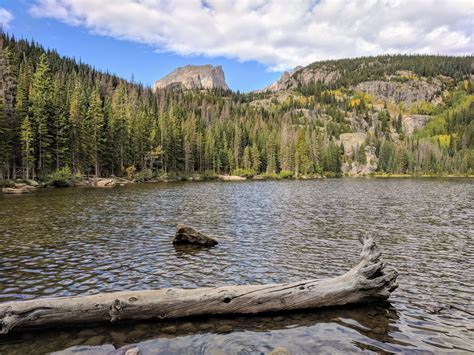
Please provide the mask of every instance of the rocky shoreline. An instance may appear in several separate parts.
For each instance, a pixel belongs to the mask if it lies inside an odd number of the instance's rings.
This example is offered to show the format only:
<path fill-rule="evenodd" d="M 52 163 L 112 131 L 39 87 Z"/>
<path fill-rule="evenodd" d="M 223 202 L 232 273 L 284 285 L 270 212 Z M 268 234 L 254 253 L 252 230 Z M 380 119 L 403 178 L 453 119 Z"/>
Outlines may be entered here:
<path fill-rule="evenodd" d="M 209 178 L 201 175 L 196 175 L 189 177 L 185 177 L 161 179 L 155 179 L 144 181 L 136 181 L 118 177 L 98 178 L 85 179 L 72 182 L 65 187 L 80 187 L 103 188 L 111 188 L 133 184 L 166 183 L 178 182 L 229 181 L 235 182 L 242 181 L 266 181 L 289 180 L 315 180 L 333 178 L 364 178 L 368 179 L 375 178 L 382 178 L 386 179 L 397 178 L 413 179 L 424 178 L 474 178 L 474 175 L 458 175 L 454 174 L 438 175 L 422 175 L 400 174 L 372 173 L 370 174 L 345 174 L 341 176 L 313 176 L 287 177 L 283 178 L 258 175 L 251 177 L 245 177 L 233 175 L 220 175 Z M 4 194 L 25 194 L 34 192 L 42 188 L 55 187 L 33 180 L 18 180 L 21 182 L 14 182 L 10 184 L 3 184 L 0 180 L 0 186 L 5 186 L 0 190 Z"/>

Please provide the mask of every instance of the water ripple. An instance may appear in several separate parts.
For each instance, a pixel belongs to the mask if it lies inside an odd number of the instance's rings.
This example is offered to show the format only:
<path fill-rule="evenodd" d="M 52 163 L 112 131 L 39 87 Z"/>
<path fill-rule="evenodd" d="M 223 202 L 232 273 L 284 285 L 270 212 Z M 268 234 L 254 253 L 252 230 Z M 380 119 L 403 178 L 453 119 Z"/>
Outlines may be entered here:
<path fill-rule="evenodd" d="M 337 180 L 224 183 L 188 183 L 140 185 L 110 190 L 82 189 L 46 190 L 27 196 L 0 196 L 0 301 L 64 295 L 90 294 L 108 291 L 180 287 L 190 288 L 204 286 L 291 281 L 307 278 L 332 277 L 345 271 L 357 261 L 360 247 L 355 237 L 360 233 L 375 235 L 387 262 L 398 267 L 400 288 L 390 298 L 397 316 L 389 319 L 381 336 L 373 324 L 349 317 L 336 317 L 336 321 L 318 322 L 299 327 L 270 330 L 266 333 L 245 331 L 228 334 L 186 335 L 179 340 L 158 338 L 145 344 L 144 349 L 160 346 L 165 341 L 168 347 L 187 344 L 204 353 L 218 349 L 237 353 L 236 349 L 252 352 L 267 352 L 280 343 L 296 352 L 311 352 L 315 349 L 334 349 L 341 352 L 362 350 L 381 351 L 427 350 L 474 351 L 474 205 L 474 182 L 470 180 L 371 180 L 341 179 Z M 171 239 L 177 222 L 190 224 L 218 238 L 221 244 L 206 251 L 172 246 Z"/>

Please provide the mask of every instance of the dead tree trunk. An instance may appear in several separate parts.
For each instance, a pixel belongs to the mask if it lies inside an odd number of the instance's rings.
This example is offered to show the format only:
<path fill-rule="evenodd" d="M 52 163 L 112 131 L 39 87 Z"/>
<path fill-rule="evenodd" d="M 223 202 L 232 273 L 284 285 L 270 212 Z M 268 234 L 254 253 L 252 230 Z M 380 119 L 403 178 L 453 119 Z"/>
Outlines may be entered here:
<path fill-rule="evenodd" d="M 115 322 L 123 320 L 138 320 L 176 318 L 214 314 L 253 314 L 263 312 L 284 311 L 359 303 L 379 299 L 387 299 L 392 291 L 398 287 L 396 280 L 398 275 L 396 270 L 386 268 L 380 257 L 380 253 L 372 238 L 360 238 L 363 245 L 360 262 L 342 276 L 326 279 L 317 279 L 281 284 L 230 286 L 210 288 L 184 289 L 167 289 L 143 291 L 126 291 L 83 296 L 48 298 L 25 301 L 16 301 L 0 303 L 0 318 L 1 324 L 0 333 L 7 333 L 14 328 L 62 325 L 93 322 Z"/>

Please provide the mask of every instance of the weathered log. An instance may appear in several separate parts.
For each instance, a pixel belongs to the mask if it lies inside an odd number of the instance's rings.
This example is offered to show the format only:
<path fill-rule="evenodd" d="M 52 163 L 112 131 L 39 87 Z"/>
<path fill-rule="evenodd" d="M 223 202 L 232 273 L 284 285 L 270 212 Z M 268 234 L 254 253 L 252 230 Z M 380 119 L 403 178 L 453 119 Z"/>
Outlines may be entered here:
<path fill-rule="evenodd" d="M 157 290 L 104 293 L 95 295 L 51 298 L 0 303 L 0 318 L 1 324 L 0 333 L 6 334 L 14 328 L 61 325 L 105 321 L 114 323 L 123 320 L 138 320 L 176 318 L 214 314 L 253 314 L 262 312 L 283 311 L 360 303 L 378 299 L 387 299 L 392 291 L 398 287 L 396 280 L 398 274 L 396 270 L 387 268 L 380 258 L 381 254 L 372 238 L 360 238 L 363 245 L 360 262 L 345 274 L 334 278 L 309 280 L 282 284 L 252 285 L 189 289 L 178 289 L 174 288 Z"/>

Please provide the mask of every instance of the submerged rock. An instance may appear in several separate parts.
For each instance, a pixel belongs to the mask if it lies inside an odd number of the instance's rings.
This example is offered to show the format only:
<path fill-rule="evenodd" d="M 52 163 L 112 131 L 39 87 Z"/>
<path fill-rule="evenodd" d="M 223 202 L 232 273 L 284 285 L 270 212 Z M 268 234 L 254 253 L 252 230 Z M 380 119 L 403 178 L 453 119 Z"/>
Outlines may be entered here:
<path fill-rule="evenodd" d="M 283 347 L 277 346 L 279 347 L 275 347 L 269 354 L 272 355 L 291 355 L 291 352 L 287 349 Z"/>
<path fill-rule="evenodd" d="M 191 244 L 203 246 L 213 246 L 218 244 L 217 240 L 211 237 L 207 236 L 202 233 L 191 227 L 180 224 L 178 224 L 176 229 L 176 233 L 173 239 L 173 244 Z"/>

